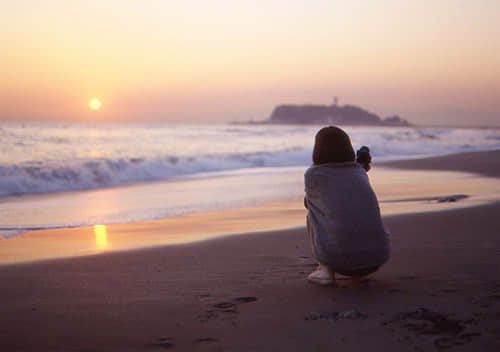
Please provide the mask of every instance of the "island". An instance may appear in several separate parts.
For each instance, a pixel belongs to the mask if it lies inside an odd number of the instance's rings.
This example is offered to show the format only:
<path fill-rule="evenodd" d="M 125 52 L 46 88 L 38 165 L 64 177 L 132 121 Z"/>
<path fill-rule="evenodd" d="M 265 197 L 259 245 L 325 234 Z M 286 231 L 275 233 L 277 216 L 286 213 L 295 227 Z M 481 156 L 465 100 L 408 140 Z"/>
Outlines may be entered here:
<path fill-rule="evenodd" d="M 351 105 L 338 106 L 336 97 L 332 105 L 280 105 L 274 108 L 268 122 L 274 124 L 327 124 L 350 125 L 390 126 L 411 126 L 411 124 L 397 115 L 391 116 L 383 119 L 376 115 L 357 106 Z"/>

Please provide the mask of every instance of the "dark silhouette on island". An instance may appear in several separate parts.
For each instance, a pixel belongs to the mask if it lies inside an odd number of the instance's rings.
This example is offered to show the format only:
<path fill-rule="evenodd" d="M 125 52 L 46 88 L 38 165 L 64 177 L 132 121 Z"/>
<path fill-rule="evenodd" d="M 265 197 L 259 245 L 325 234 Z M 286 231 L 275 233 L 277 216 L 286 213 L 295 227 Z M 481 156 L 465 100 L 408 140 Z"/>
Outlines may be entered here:
<path fill-rule="evenodd" d="M 378 116 L 354 105 L 350 105 L 338 106 L 336 98 L 333 105 L 279 105 L 273 110 L 268 123 L 279 124 L 327 124 L 350 125 L 366 125 L 389 126 L 410 126 L 410 123 L 396 115 L 382 119 Z"/>

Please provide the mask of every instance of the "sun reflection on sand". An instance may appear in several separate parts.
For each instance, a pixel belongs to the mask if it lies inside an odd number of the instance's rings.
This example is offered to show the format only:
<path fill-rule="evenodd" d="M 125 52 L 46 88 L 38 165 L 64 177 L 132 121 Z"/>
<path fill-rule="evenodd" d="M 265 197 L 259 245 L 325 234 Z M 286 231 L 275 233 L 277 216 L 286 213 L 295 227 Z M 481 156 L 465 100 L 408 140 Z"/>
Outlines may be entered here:
<path fill-rule="evenodd" d="M 95 239 L 96 245 L 96 249 L 100 250 L 104 250 L 108 248 L 109 247 L 109 243 L 107 237 L 107 229 L 106 225 L 94 225 L 93 230 L 94 228 Z"/>

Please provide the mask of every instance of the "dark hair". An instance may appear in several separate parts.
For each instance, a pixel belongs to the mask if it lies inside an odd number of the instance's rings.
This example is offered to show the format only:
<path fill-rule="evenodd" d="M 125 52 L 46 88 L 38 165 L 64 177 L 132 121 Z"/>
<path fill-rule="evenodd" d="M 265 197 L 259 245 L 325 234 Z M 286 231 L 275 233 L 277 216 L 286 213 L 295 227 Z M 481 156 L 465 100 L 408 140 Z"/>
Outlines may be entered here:
<path fill-rule="evenodd" d="M 315 140 L 315 144 L 313 152 L 313 163 L 317 165 L 318 164 L 355 161 L 355 155 L 349 136 L 340 128 L 334 126 L 330 126 L 321 129 L 316 135 Z"/>

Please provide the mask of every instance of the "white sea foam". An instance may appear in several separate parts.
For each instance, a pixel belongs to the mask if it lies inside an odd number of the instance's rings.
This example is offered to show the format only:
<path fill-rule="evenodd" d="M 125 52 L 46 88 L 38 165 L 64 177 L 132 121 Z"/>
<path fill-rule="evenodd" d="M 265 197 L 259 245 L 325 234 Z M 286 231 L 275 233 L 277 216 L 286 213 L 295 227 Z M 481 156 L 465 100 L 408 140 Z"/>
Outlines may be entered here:
<path fill-rule="evenodd" d="M 0 238 L 19 236 L 26 230 L 130 222 L 187 215 L 191 213 L 256 205 L 263 202 L 300 197 L 303 193 L 302 179 L 304 170 L 310 163 L 315 134 L 320 126 L 150 125 L 141 124 L 99 125 L 49 123 L 25 123 L 1 122 L 0 127 Z M 376 127 L 345 127 L 356 149 L 365 144 L 371 148 L 374 161 L 439 155 L 471 151 L 500 149 L 500 129 L 406 128 Z"/>
<path fill-rule="evenodd" d="M 71 190 L 79 190 L 109 187 L 139 182 L 179 178 L 202 174 L 209 176 L 209 173 L 218 172 L 236 170 L 267 166 L 289 166 L 305 164 L 310 156 L 310 151 L 304 150 L 269 152 L 191 156 L 170 156 L 150 158 L 113 159 L 97 159 L 68 161 L 61 163 L 45 163 L 39 166 L 27 165 L 14 165 L 0 166 L 0 196 L 41 193 Z"/>
<path fill-rule="evenodd" d="M 319 126 L 309 126 L 155 125 L 128 124 L 124 125 L 96 125 L 45 123 L 4 123 L 0 127 L 0 196 L 5 196 L 103 188 L 148 181 L 185 178 L 200 175 L 223 175 L 225 171 L 238 170 L 249 170 L 253 168 L 309 165 L 311 158 L 314 136 Z M 410 158 L 480 150 L 500 149 L 500 129 L 404 128 L 376 127 L 346 127 L 355 147 L 368 144 L 375 160 Z"/>
<path fill-rule="evenodd" d="M 282 168 L 253 168 L 249 170 L 240 169 L 232 171 L 224 171 L 211 176 L 196 174 L 187 179 L 181 179 L 174 182 L 165 181 L 134 184 L 129 186 L 72 192 L 65 192 L 4 198 L 0 205 L 0 237 L 9 237 L 21 234 L 21 231 L 52 228 L 89 226 L 99 224 L 125 223 L 163 218 L 171 218 L 199 212 L 253 206 L 266 202 L 297 197 L 302 194 L 302 180 L 304 169 L 300 167 Z"/>

